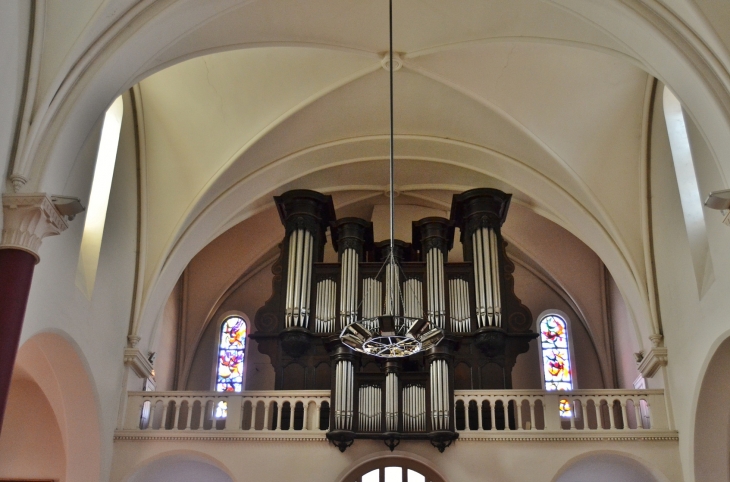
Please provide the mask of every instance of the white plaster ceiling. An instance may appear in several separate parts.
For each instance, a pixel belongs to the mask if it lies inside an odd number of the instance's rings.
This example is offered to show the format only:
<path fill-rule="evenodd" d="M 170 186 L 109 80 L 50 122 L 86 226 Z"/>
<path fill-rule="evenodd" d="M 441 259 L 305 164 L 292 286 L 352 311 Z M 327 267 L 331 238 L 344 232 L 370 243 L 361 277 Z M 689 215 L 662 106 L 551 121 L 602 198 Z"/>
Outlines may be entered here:
<path fill-rule="evenodd" d="M 642 119 L 647 75 L 631 64 L 597 51 L 562 44 L 503 41 L 472 44 L 454 49 L 420 53 L 395 74 L 397 182 L 408 190 L 448 190 L 489 185 L 507 190 L 591 244 L 590 235 L 566 215 L 550 190 L 557 187 L 590 213 L 617 243 L 635 278 L 643 279 L 643 251 L 639 205 Z M 265 46 L 205 55 L 158 72 L 141 83 L 148 169 L 149 223 L 155 227 L 148 240 L 148 282 L 185 226 L 247 181 L 255 181 L 255 189 L 245 189 L 248 206 L 269 203 L 272 193 L 301 186 L 321 190 L 382 190 L 387 183 L 388 77 L 377 56 L 322 48 Z M 214 233 L 242 219 L 236 209 L 222 218 Z M 541 191 L 531 178 L 540 178 L 545 185 Z"/>
<path fill-rule="evenodd" d="M 144 242 L 143 316 L 154 318 L 174 281 L 192 256 L 227 229 L 270 206 L 272 195 L 300 186 L 357 198 L 385 189 L 388 146 L 388 76 L 380 61 L 387 48 L 387 1 L 282 0 L 241 2 L 224 0 L 184 9 L 185 1 L 160 4 L 177 23 L 190 27 L 169 40 L 129 77 L 140 79 L 138 112 L 145 162 L 147 236 Z M 648 76 L 633 51 L 600 28 L 555 3 L 537 0 L 451 2 L 396 0 L 394 48 L 402 56 L 404 65 L 395 75 L 397 186 L 409 195 L 447 205 L 453 192 L 480 186 L 494 186 L 514 194 L 516 202 L 561 225 L 591 247 L 610 268 L 636 317 L 648 317 L 641 211 L 642 134 Z M 115 14 L 111 2 L 104 2 L 88 19 Z M 68 42 L 58 45 L 58 57 L 71 51 Z M 44 72 L 39 83 L 52 85 Z"/>

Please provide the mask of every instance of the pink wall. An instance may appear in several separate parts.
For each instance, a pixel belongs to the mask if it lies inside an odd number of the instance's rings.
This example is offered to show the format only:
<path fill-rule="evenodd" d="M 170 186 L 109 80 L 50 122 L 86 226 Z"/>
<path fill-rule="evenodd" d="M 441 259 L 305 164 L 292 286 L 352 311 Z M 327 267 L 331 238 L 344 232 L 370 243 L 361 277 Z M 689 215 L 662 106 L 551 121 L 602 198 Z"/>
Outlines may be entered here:
<path fill-rule="evenodd" d="M 3 430 L 0 436 L 0 479 L 50 479 L 62 481 L 66 480 L 66 456 L 62 437 L 58 422 L 48 400 L 38 385 L 28 378 L 20 377 L 16 375 L 12 380 Z"/>

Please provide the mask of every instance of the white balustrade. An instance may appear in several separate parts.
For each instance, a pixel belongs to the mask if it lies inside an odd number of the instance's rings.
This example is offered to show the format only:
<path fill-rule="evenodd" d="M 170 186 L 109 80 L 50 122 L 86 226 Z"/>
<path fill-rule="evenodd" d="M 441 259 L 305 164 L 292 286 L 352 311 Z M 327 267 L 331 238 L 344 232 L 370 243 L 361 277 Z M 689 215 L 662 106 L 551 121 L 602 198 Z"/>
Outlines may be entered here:
<path fill-rule="evenodd" d="M 663 390 L 576 390 L 569 392 L 548 392 L 541 390 L 456 390 L 454 400 L 454 424 L 462 439 L 477 438 L 568 437 L 677 437 L 670 424 Z M 207 436 L 233 434 L 275 438 L 322 439 L 329 428 L 331 407 L 329 390 L 304 391 L 249 391 L 241 393 L 192 392 L 129 392 L 123 425 L 118 434 L 156 436 L 174 433 L 178 436 Z M 566 401 L 561 412 L 561 400 Z"/>
<path fill-rule="evenodd" d="M 494 433 L 499 431 L 510 432 L 529 432 L 534 435 L 544 432 L 578 433 L 619 431 L 623 433 L 638 436 L 643 433 L 671 432 L 663 390 L 620 390 L 577 390 L 566 392 L 531 390 L 456 390 L 454 403 L 456 430 L 463 435 Z"/>
<path fill-rule="evenodd" d="M 126 431 L 169 432 L 304 432 L 324 434 L 329 428 L 330 392 L 326 390 L 306 391 L 249 391 L 242 393 L 193 392 L 128 392 L 125 422 L 122 429 Z"/>

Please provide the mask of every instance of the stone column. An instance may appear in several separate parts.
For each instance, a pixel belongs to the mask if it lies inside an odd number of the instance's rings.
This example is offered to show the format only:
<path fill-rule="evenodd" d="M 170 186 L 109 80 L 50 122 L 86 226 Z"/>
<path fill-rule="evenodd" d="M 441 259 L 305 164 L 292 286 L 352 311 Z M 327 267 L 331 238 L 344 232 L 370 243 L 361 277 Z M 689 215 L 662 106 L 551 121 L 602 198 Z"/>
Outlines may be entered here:
<path fill-rule="evenodd" d="M 2 200 L 4 218 L 3 223 L 2 240 L 0 244 L 0 430 L 1 430 L 15 359 L 17 352 L 35 264 L 41 261 L 38 252 L 43 238 L 59 234 L 67 228 L 67 223 L 46 194 L 42 193 L 3 195 Z"/>

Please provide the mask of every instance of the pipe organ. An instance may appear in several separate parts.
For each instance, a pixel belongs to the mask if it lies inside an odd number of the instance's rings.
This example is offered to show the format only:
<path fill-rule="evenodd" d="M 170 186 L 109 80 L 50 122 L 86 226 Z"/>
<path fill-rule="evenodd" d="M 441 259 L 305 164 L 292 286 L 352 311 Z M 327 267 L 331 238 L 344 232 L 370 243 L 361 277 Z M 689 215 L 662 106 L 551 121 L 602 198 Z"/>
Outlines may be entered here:
<path fill-rule="evenodd" d="M 391 247 L 388 241 L 374 243 L 372 222 L 354 217 L 336 219 L 331 197 L 311 191 L 295 190 L 274 198 L 286 234 L 280 246 L 280 259 L 274 264 L 273 295 L 257 313 L 253 335 L 261 352 L 269 356 L 276 373 L 275 389 L 328 389 L 332 391 L 328 439 L 343 451 L 358 438 L 382 439 L 392 449 L 402 440 L 428 440 L 442 452 L 456 438 L 453 393 L 455 389 L 511 389 L 511 372 L 518 355 L 529 350 L 529 341 L 538 335 L 531 331 L 532 315 L 514 294 L 513 265 L 506 254 L 501 228 L 506 219 L 511 195 L 494 189 L 475 189 L 453 196 L 450 218 L 430 217 L 413 222 L 411 243 L 396 239 L 393 254 L 399 264 L 385 264 Z M 379 315 L 403 315 L 409 319 L 424 319 L 445 332 L 445 337 L 438 345 L 406 358 L 382 359 L 354 351 L 340 341 L 341 330 L 356 321 L 370 329 L 379 328 Z M 448 262 L 457 227 L 463 248 L 464 262 Z M 338 256 L 338 263 L 322 262 L 327 230 Z"/>

